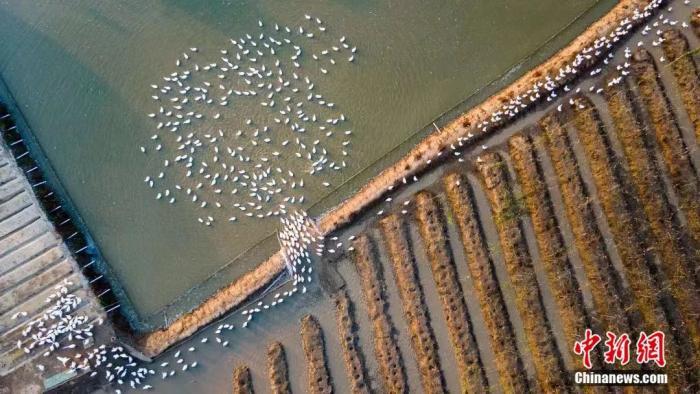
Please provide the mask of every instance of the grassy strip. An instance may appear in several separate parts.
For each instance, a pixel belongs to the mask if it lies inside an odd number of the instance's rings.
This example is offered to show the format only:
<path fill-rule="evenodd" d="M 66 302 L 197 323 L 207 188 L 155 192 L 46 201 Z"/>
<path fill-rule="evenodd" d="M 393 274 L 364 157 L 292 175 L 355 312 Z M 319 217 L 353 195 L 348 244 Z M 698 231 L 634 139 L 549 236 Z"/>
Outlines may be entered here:
<path fill-rule="evenodd" d="M 666 275 L 666 281 L 663 285 L 674 299 L 689 336 L 696 342 L 700 336 L 700 328 L 696 324 L 700 316 L 700 297 L 693 281 L 694 269 L 698 267 L 696 258 L 694 262 L 682 243 L 684 237 L 674 216 L 674 210 L 666 198 L 663 188 L 663 184 L 653 158 L 653 153 L 644 142 L 645 138 L 635 115 L 625 87 L 621 84 L 606 88 L 605 93 L 610 113 L 627 159 L 630 174 L 638 194 L 651 231 L 653 244 L 659 254 L 661 266 Z"/>
<path fill-rule="evenodd" d="M 579 172 L 567 134 L 556 117 L 550 113 L 539 121 L 544 133 L 543 137 L 546 141 L 546 146 L 558 179 L 558 183 L 563 200 L 568 221 L 572 229 L 575 245 L 587 276 L 601 328 L 614 332 L 631 332 L 629 321 L 624 309 L 626 303 L 620 280 L 607 253 L 602 235 L 597 226 L 595 217 L 587 191 Z"/>
<path fill-rule="evenodd" d="M 252 394 L 254 393 L 251 376 L 249 368 L 245 365 L 240 365 L 234 370 L 233 375 L 233 383 L 232 392 L 235 394 Z"/>
<path fill-rule="evenodd" d="M 567 342 L 568 348 L 573 351 L 574 342 L 583 334 L 586 328 L 590 328 L 589 314 L 584 305 L 581 290 L 568 257 L 565 245 L 541 169 L 531 140 L 523 135 L 516 135 L 509 140 L 510 155 L 523 193 L 524 200 L 532 222 L 537 242 L 540 257 L 548 277 L 551 290 L 558 308 Z"/>
<path fill-rule="evenodd" d="M 514 333 L 488 250 L 486 243 L 483 236 L 467 181 L 464 177 L 457 173 L 451 173 L 444 178 L 444 186 L 453 216 L 458 226 L 468 266 L 484 318 L 484 322 L 490 337 L 494 354 L 496 368 L 499 373 L 500 385 L 505 393 L 521 393 L 529 391 L 528 384 L 522 361 L 519 356 Z"/>
<path fill-rule="evenodd" d="M 669 61 L 678 87 L 679 94 L 683 102 L 686 111 L 693 126 L 695 131 L 696 139 L 700 142 L 700 81 L 698 77 L 698 71 L 694 62 L 692 56 L 684 56 L 690 51 L 687 39 L 676 29 L 669 29 L 663 32 L 663 47 L 664 53 Z"/>
<path fill-rule="evenodd" d="M 402 358 L 394 336 L 394 328 L 387 310 L 387 304 L 383 284 L 383 276 L 381 270 L 376 261 L 373 246 L 367 235 L 360 235 L 354 243 L 355 253 L 355 263 L 361 282 L 366 310 L 371 321 L 374 340 L 374 349 L 379 368 L 384 390 L 393 393 L 407 393 L 408 389 Z"/>
<path fill-rule="evenodd" d="M 445 389 L 437 349 L 437 344 L 433 332 L 414 260 L 408 242 L 403 220 L 394 214 L 383 218 L 380 222 L 381 229 L 393 270 L 394 278 L 398 288 L 405 319 L 410 331 L 411 343 L 416 358 L 424 393 L 443 393 Z"/>
<path fill-rule="evenodd" d="M 689 227 L 689 231 L 695 242 L 700 242 L 700 188 L 684 142 L 670 109 L 669 104 L 658 79 L 656 69 L 650 54 L 646 51 L 640 49 L 635 52 L 632 58 L 632 76 L 641 100 L 649 116 L 650 127 L 656 137 L 670 180 L 678 196 L 680 208 L 684 214 Z"/>
<path fill-rule="evenodd" d="M 330 374 L 327 364 L 323 332 L 319 322 L 313 315 L 306 315 L 301 320 L 301 328 L 302 344 L 307 364 L 307 372 L 309 393 L 333 393 Z"/>
<path fill-rule="evenodd" d="M 267 357 L 268 355 L 268 374 L 270 382 L 270 391 L 274 394 L 291 394 L 290 382 L 289 381 L 287 363 L 284 349 L 281 343 L 277 342 L 272 342 L 268 348 Z"/>
<path fill-rule="evenodd" d="M 516 296 L 516 301 L 529 347 L 534 360 L 537 377 L 544 392 L 566 391 L 570 389 L 565 370 L 553 337 L 550 325 L 546 315 L 535 273 L 521 226 L 520 214 L 516 214 L 513 205 L 516 200 L 509 185 L 505 164 L 500 156 L 494 153 L 482 155 L 476 163 L 489 201 L 499 237 L 504 260 L 509 277 Z"/>
<path fill-rule="evenodd" d="M 634 299 L 634 308 L 641 314 L 642 326 L 645 331 L 661 330 L 669 337 L 675 337 L 661 304 L 662 293 L 650 269 L 654 258 L 646 242 L 648 224 L 641 218 L 629 203 L 632 198 L 623 183 L 619 162 L 614 155 L 607 135 L 591 102 L 583 96 L 575 97 L 574 108 L 574 125 L 589 162 L 593 179 L 599 192 L 598 197 L 612 234 Z M 683 371 L 681 353 L 673 341 L 667 341 L 667 348 L 669 352 L 669 368 L 674 376 L 674 383 L 682 387 Z M 692 343 L 697 339 L 691 338 Z"/>
<path fill-rule="evenodd" d="M 450 246 L 445 235 L 445 230 L 443 217 L 434 195 L 430 192 L 422 191 L 416 195 L 417 217 L 421 236 L 431 267 L 436 286 L 439 294 L 452 345 L 454 350 L 461 381 L 462 392 L 477 393 L 488 391 L 488 385 L 479 355 L 477 344 L 470 325 L 470 319 L 455 266 L 454 260 L 450 252 Z"/>
<path fill-rule="evenodd" d="M 357 394 L 362 394 L 370 392 L 366 382 L 365 370 L 362 355 L 359 346 L 352 302 L 345 290 L 341 290 L 333 295 L 334 302 L 336 307 L 336 319 L 339 337 L 342 345 L 343 357 L 350 384 L 350 392 Z"/>

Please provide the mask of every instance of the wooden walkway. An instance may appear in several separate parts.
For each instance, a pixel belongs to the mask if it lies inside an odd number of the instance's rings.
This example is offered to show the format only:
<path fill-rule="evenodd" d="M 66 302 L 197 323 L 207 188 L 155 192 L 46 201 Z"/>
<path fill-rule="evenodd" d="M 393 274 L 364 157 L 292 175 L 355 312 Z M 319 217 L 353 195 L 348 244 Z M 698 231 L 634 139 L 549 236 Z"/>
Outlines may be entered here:
<path fill-rule="evenodd" d="M 22 331 L 30 321 L 42 315 L 50 305 L 46 301 L 47 296 L 55 292 L 54 286 L 62 283 L 66 280 L 72 284 L 68 286 L 69 292 L 80 298 L 80 306 L 76 312 L 91 319 L 105 318 L 105 313 L 79 269 L 74 259 L 43 211 L 27 179 L 16 163 L 7 147 L 0 142 L 0 376 L 6 375 L 44 352 L 35 348 L 29 355 L 17 347 L 17 341 L 23 339 Z"/>

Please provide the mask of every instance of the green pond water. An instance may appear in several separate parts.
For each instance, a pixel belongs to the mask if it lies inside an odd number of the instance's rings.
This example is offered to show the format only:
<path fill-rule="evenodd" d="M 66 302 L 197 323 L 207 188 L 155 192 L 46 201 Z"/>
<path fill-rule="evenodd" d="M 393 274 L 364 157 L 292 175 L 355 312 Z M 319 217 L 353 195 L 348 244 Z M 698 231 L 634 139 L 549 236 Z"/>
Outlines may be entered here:
<path fill-rule="evenodd" d="M 154 199 L 154 192 L 142 181 L 163 166 L 159 156 L 139 152 L 155 129 L 147 114 L 156 110 L 150 86 L 174 70 L 175 59 L 192 46 L 216 59 L 219 49 L 230 45 L 229 38 L 260 31 L 257 23 L 297 26 L 307 13 L 322 19 L 333 36 L 346 36 L 358 50 L 356 61 L 340 64 L 329 75 L 313 74 L 319 88 L 349 119 L 348 127 L 353 130 L 352 148 L 347 169 L 331 178 L 332 188 L 308 183 L 304 207 L 317 214 L 338 203 L 433 129 L 432 122 L 443 123 L 453 113 L 474 104 L 551 55 L 612 6 L 615 1 L 503 0 L 477 1 L 257 1 L 0 1 L 0 74 L 4 83 L 2 99 L 25 121 L 42 150 L 53 173 L 87 227 L 101 253 L 127 297 L 122 305 L 142 329 L 160 325 L 258 264 L 277 248 L 275 219 L 230 223 L 213 209 L 217 224 L 207 228 L 196 221 L 203 209 L 180 201 L 172 205 Z"/>

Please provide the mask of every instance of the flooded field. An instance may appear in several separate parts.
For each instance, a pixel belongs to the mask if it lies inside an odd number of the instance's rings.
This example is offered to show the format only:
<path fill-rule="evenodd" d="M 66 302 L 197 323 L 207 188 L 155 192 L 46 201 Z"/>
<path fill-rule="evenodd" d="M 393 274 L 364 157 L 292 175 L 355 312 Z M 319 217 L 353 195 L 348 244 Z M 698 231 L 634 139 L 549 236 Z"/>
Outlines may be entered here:
<path fill-rule="evenodd" d="M 271 1 L 219 3 L 205 6 L 193 1 L 96 3 L 92 2 L 46 2 L 41 8 L 22 2 L 0 3 L 0 28 L 4 38 L 0 46 L 0 73 L 4 82 L 2 98 L 19 117 L 23 117 L 47 158 L 56 178 L 65 190 L 130 301 L 122 305 L 142 329 L 162 325 L 263 260 L 277 247 L 275 218 L 232 223 L 209 207 L 216 222 L 210 228 L 197 222 L 203 211 L 192 204 L 158 202 L 153 191 L 144 185 L 144 177 L 158 172 L 163 161 L 139 151 L 153 133 L 154 123 L 146 116 L 157 109 L 151 100 L 151 85 L 175 69 L 175 60 L 190 47 L 213 56 L 231 39 L 258 28 L 258 23 L 296 26 L 308 13 L 323 20 L 335 36 L 346 36 L 358 49 L 356 61 L 338 66 L 332 77 L 316 72 L 319 88 L 346 114 L 354 134 L 348 167 L 330 178 L 331 187 L 310 184 L 305 190 L 305 208 L 317 214 L 342 200 L 422 137 L 441 114 L 461 103 L 461 108 L 473 104 L 553 53 L 608 9 L 614 1 L 542 2 L 500 1 L 457 3 L 438 6 L 418 1 L 401 2 L 383 1 L 370 4 L 347 1 L 328 3 L 301 1 L 280 3 Z"/>

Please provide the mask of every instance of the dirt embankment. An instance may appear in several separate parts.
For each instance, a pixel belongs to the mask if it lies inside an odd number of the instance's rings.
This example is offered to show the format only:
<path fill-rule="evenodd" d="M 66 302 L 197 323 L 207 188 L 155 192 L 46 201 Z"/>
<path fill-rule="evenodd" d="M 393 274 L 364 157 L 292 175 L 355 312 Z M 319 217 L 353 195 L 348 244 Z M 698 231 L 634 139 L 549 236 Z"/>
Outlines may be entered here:
<path fill-rule="evenodd" d="M 290 385 L 286 358 L 284 349 L 281 343 L 277 342 L 272 342 L 268 348 L 267 355 L 268 371 L 268 375 L 270 383 L 270 391 L 274 394 L 291 394 L 291 390 Z"/>
<path fill-rule="evenodd" d="M 489 153 L 480 157 L 476 164 L 489 202 L 500 241 L 502 253 L 511 284 L 514 290 L 516 302 L 526 336 L 529 349 L 533 356 L 537 377 L 543 391 L 548 392 L 567 392 L 571 389 L 561 357 L 554 341 L 551 327 L 546 315 L 535 273 L 522 228 L 521 218 L 522 210 L 509 185 L 506 164 L 497 153 Z"/>
<path fill-rule="evenodd" d="M 694 128 L 697 141 L 700 141 L 700 81 L 698 78 L 698 71 L 694 62 L 692 55 L 688 55 L 690 48 L 685 36 L 675 29 L 670 29 L 663 32 L 663 47 L 664 53 L 670 62 L 680 95 L 689 118 Z"/>
<path fill-rule="evenodd" d="M 236 367 L 233 373 L 233 385 L 232 390 L 233 394 L 252 394 L 254 393 L 250 371 L 248 367 L 244 365 Z"/>
<path fill-rule="evenodd" d="M 638 94 L 648 118 L 648 126 L 656 137 L 655 141 L 661 151 L 666 170 L 679 200 L 680 209 L 685 216 L 689 228 L 689 232 L 696 242 L 700 242 L 700 186 L 688 153 L 687 147 L 677 126 L 676 121 L 670 109 L 668 101 L 658 80 L 656 68 L 651 56 L 646 50 L 640 49 L 633 54 L 632 60 L 632 77 L 636 93 Z"/>
<path fill-rule="evenodd" d="M 527 376 L 517 348 L 515 335 L 513 330 L 499 285 L 478 218 L 466 178 L 456 172 L 444 177 L 444 186 L 454 219 L 458 226 L 469 272 L 472 278 L 487 330 L 490 338 L 494 354 L 495 364 L 499 374 L 499 382 L 504 391 L 508 393 L 521 393 L 529 391 Z"/>
<path fill-rule="evenodd" d="M 590 285 L 599 325 L 602 329 L 614 332 L 631 332 L 631 325 L 625 309 L 629 301 L 624 292 L 619 276 L 613 266 L 605 247 L 604 240 L 597 226 L 589 195 L 578 169 L 568 136 L 556 116 L 551 114 L 539 121 L 544 133 L 541 138 L 546 140 L 546 146 L 556 174 L 568 221 L 571 226 L 575 244 Z"/>
<path fill-rule="evenodd" d="M 361 282 L 364 302 L 371 324 L 375 355 L 379 367 L 379 371 L 384 390 L 393 393 L 407 393 L 408 389 L 403 362 L 395 337 L 395 329 L 388 314 L 386 296 L 383 285 L 383 275 L 375 257 L 375 252 L 370 240 L 366 235 L 360 235 L 354 243 L 355 253 L 355 263 Z"/>
<path fill-rule="evenodd" d="M 526 209 L 531 219 L 539 251 L 539 256 L 547 274 L 549 284 L 555 301 L 558 308 L 564 332 L 567 340 L 568 349 L 573 353 L 574 342 L 582 336 L 586 328 L 590 328 L 590 316 L 584 305 L 582 293 L 567 254 L 567 249 L 563 239 L 544 177 L 531 140 L 523 135 L 516 135 L 509 140 L 510 153 L 520 186 L 522 191 Z M 598 361 L 598 367 L 602 366 Z"/>
<path fill-rule="evenodd" d="M 333 295 L 336 311 L 336 320 L 338 331 L 338 336 L 341 342 L 346 372 L 350 383 L 350 391 L 355 394 L 366 394 L 370 393 L 367 383 L 362 353 L 359 347 L 359 343 L 352 302 L 345 290 L 341 290 Z"/>
<path fill-rule="evenodd" d="M 416 267 L 408 241 L 406 231 L 403 220 L 394 214 L 380 220 L 380 225 L 391 263 L 403 308 L 404 316 L 410 332 L 411 343 L 418 365 L 423 391 L 427 393 L 442 393 L 446 391 L 437 350 L 437 345 L 425 302 L 422 288 L 419 281 Z"/>
<path fill-rule="evenodd" d="M 462 390 L 471 393 L 480 393 L 488 390 L 489 386 L 483 369 L 474 335 L 471 328 L 471 321 L 457 273 L 454 260 L 450 252 L 450 247 L 445 234 L 445 227 L 441 210 L 436 201 L 436 197 L 432 193 L 424 191 L 416 195 L 416 214 L 419 226 L 419 231 L 430 263 L 433 276 L 442 305 L 443 312 L 454 351 L 460 376 Z"/>
<path fill-rule="evenodd" d="M 307 370 L 308 388 L 310 393 L 323 393 L 327 394 L 334 393 L 329 370 L 327 364 L 324 339 L 322 329 L 317 319 L 311 315 L 307 315 L 301 319 L 301 329 L 302 345 L 304 352 L 307 365 Z"/>

